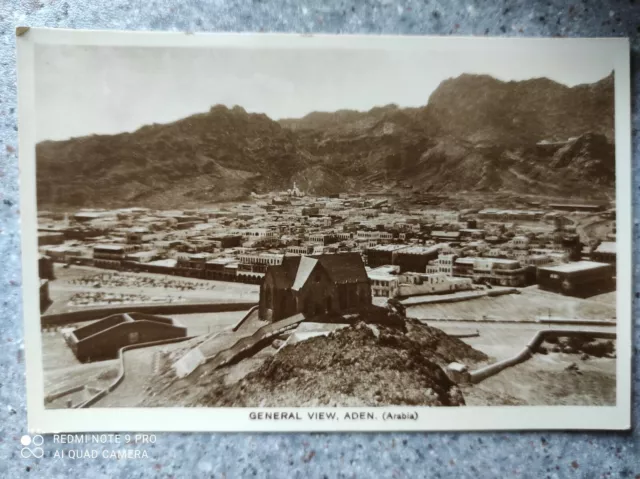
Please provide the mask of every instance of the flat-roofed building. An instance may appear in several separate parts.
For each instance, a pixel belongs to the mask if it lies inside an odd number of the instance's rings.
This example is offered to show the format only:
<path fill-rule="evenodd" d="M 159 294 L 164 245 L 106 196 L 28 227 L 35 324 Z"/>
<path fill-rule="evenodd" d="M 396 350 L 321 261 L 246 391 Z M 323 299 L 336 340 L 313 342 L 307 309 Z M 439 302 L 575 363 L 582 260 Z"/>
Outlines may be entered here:
<path fill-rule="evenodd" d="M 384 265 L 367 271 L 367 275 L 371 282 L 371 286 L 372 296 L 377 297 L 382 297 L 393 298 L 397 296 L 398 276 L 399 267 L 391 265 Z"/>
<path fill-rule="evenodd" d="M 474 281 L 504 286 L 525 286 L 525 269 L 518 260 L 495 258 L 475 258 L 473 273 Z"/>
<path fill-rule="evenodd" d="M 45 249 L 45 254 L 50 257 L 54 261 L 61 262 L 65 262 L 69 261 L 73 258 L 82 256 L 83 252 L 81 248 L 64 245 L 55 246 L 49 247 Z"/>
<path fill-rule="evenodd" d="M 607 241 L 599 244 L 591 254 L 591 258 L 593 261 L 612 264 L 615 265 L 617 256 L 617 247 L 616 242 Z"/>
<path fill-rule="evenodd" d="M 337 239 L 333 233 L 315 233 L 310 235 L 309 236 L 309 242 L 313 244 L 320 245 L 327 245 L 336 242 Z"/>
<path fill-rule="evenodd" d="M 65 239 L 64 233 L 60 232 L 46 232 L 40 231 L 37 233 L 38 237 L 38 246 L 57 245 L 62 244 Z"/>
<path fill-rule="evenodd" d="M 288 246 L 286 249 L 287 253 L 301 255 L 308 255 L 312 254 L 314 250 L 314 246 L 312 245 L 291 245 L 293 246 Z"/>
<path fill-rule="evenodd" d="M 475 258 L 471 257 L 463 257 L 455 259 L 452 270 L 453 272 L 453 276 L 460 277 L 464 277 L 473 278 L 473 274 L 475 261 Z"/>
<path fill-rule="evenodd" d="M 284 256 L 283 254 L 266 253 L 250 254 L 246 253 L 238 256 L 239 262 L 237 269 L 236 276 L 241 281 L 252 283 L 259 283 L 264 276 L 269 266 L 274 266 L 282 264 Z"/>
<path fill-rule="evenodd" d="M 539 267 L 543 266 L 548 265 L 554 262 L 554 259 L 550 255 L 540 254 L 536 254 L 532 255 L 528 255 L 521 260 L 521 263 L 524 265 Z"/>
<path fill-rule="evenodd" d="M 120 260 L 124 259 L 127 253 L 135 251 L 135 248 L 131 248 L 126 245 L 104 244 L 98 244 L 93 247 L 93 255 L 94 259 Z"/>
<path fill-rule="evenodd" d="M 204 253 L 187 253 L 181 252 L 176 257 L 175 273 L 181 276 L 200 278 L 205 278 L 205 272 L 207 260 L 211 259 L 211 255 Z"/>
<path fill-rule="evenodd" d="M 573 296 L 586 296 L 603 292 L 610 290 L 613 284 L 614 268 L 611 264 L 589 261 L 579 261 L 552 266 L 546 266 L 538 268 L 537 275 L 537 281 L 540 288 L 546 290 Z"/>
<path fill-rule="evenodd" d="M 524 286 L 526 282 L 526 269 L 516 260 L 496 258 L 478 258 L 467 257 L 455 259 L 453 267 L 453 276 L 472 278 L 475 282 L 506 286 Z"/>
<path fill-rule="evenodd" d="M 349 232 L 333 232 L 334 235 L 338 241 L 348 241 L 352 239 L 353 238 L 353 234 Z"/>
<path fill-rule="evenodd" d="M 145 228 L 131 228 L 125 232 L 126 243 L 131 244 L 142 244 L 145 236 L 149 231 Z"/>
<path fill-rule="evenodd" d="M 356 240 L 365 242 L 369 242 L 373 241 L 378 243 L 382 243 L 389 242 L 393 240 L 393 234 L 385 231 L 370 231 L 358 230 L 356 236 Z"/>
<path fill-rule="evenodd" d="M 435 241 L 440 242 L 459 241 L 461 237 L 460 231 L 449 231 L 435 230 L 431 232 L 431 238 Z"/>
<path fill-rule="evenodd" d="M 455 260 L 457 256 L 453 254 L 439 254 L 438 258 L 434 260 L 430 261 L 426 268 L 426 273 L 431 274 L 442 273 L 448 276 L 453 276 L 453 265 Z"/>
<path fill-rule="evenodd" d="M 229 268 L 230 265 L 237 265 L 237 260 L 229 257 L 221 257 L 223 258 L 218 258 L 207 260 L 205 264 L 205 278 L 215 280 L 233 281 L 236 275 L 237 269 Z"/>
<path fill-rule="evenodd" d="M 529 246 L 530 240 L 528 237 L 524 236 L 517 236 L 511 239 L 511 246 L 515 249 L 526 250 Z"/>
<path fill-rule="evenodd" d="M 221 248 L 223 249 L 228 248 L 237 247 L 241 245 L 243 239 L 241 235 L 215 235 L 210 238 L 212 242 L 217 248 Z"/>
<path fill-rule="evenodd" d="M 123 260 L 125 260 L 127 253 L 135 251 L 135 246 L 123 244 L 122 245 L 108 244 L 98 244 L 93 247 L 93 253 L 94 265 L 98 267 L 111 268 L 118 268 Z"/>
<path fill-rule="evenodd" d="M 242 236 L 245 240 L 256 239 L 277 239 L 280 235 L 276 230 L 265 228 L 254 228 L 250 229 L 237 229 L 232 231 L 232 235 L 237 235 Z"/>
<path fill-rule="evenodd" d="M 149 250 L 145 251 L 141 251 L 130 253 L 126 255 L 126 260 L 131 261 L 142 263 L 146 263 L 154 260 L 158 258 L 158 252 L 155 250 Z"/>
<path fill-rule="evenodd" d="M 464 228 L 459 230 L 460 234 L 460 240 L 473 240 L 484 239 L 486 233 L 484 229 L 470 228 Z"/>
<path fill-rule="evenodd" d="M 407 244 L 387 244 L 385 245 L 372 245 L 364 249 L 365 264 L 370 267 L 374 268 L 386 265 L 391 265 L 393 262 L 393 252 L 412 246 Z"/>
<path fill-rule="evenodd" d="M 424 273 L 429 262 L 438 258 L 440 249 L 439 245 L 429 246 L 424 246 L 416 245 L 400 249 L 393 252 L 393 256 L 392 265 L 399 265 L 401 273 L 410 272 Z"/>
<path fill-rule="evenodd" d="M 421 273 L 406 273 L 397 276 L 397 296 L 404 297 L 432 294 L 440 294 L 473 289 L 473 282 L 471 278 L 455 278 L 442 273 L 427 274 Z"/>

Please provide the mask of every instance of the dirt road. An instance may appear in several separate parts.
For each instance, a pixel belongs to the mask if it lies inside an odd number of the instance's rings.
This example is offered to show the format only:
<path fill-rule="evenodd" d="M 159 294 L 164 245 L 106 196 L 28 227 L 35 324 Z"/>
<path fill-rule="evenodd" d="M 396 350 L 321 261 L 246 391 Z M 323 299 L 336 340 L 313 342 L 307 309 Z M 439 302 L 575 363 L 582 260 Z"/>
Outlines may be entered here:
<path fill-rule="evenodd" d="M 124 353 L 124 378 L 118 386 L 104 397 L 90 407 L 92 408 L 115 407 L 135 407 L 144 398 L 146 385 L 149 380 L 154 377 L 154 368 L 156 356 L 160 350 L 165 350 L 180 343 L 168 344 L 130 350 Z"/>

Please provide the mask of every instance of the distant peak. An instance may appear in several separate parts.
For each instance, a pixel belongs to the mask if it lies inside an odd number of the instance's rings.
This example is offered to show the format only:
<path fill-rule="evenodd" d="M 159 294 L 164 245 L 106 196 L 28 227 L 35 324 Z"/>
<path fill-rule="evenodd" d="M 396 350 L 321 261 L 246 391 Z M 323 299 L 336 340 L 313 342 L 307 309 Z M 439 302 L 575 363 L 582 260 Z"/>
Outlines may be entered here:
<path fill-rule="evenodd" d="M 247 115 L 246 110 L 242 107 L 238 105 L 234 105 L 234 106 L 230 108 L 225 105 L 221 104 L 216 104 L 210 108 L 209 113 L 228 113 L 230 112 L 236 114 Z"/>

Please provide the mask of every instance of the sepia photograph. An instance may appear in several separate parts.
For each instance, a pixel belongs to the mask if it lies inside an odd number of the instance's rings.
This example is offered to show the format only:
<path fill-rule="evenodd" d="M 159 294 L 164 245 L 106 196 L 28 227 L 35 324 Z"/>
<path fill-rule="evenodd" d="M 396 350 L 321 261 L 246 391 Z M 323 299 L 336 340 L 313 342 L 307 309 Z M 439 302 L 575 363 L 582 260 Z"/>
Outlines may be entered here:
<path fill-rule="evenodd" d="M 149 425 L 172 430 L 304 430 L 624 428 L 629 426 L 631 331 L 631 223 L 628 42 L 621 40 L 424 38 L 223 34 L 214 35 L 30 30 L 18 37 L 23 241 L 25 288 L 25 322 L 30 428 L 110 429 Z"/>

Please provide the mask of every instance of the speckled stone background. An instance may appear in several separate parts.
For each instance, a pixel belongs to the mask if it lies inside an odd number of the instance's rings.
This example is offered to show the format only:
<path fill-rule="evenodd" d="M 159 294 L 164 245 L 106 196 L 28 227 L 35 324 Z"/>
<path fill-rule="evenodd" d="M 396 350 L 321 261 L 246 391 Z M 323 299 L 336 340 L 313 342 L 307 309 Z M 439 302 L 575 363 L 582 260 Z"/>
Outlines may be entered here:
<path fill-rule="evenodd" d="M 73 28 L 196 31 L 254 31 L 519 36 L 629 36 L 632 42 L 632 80 L 634 106 L 638 100 L 640 48 L 640 0 L 513 1 L 453 0 L 398 1 L 394 0 L 208 0 L 0 0 L 0 445 L 0 477 L 125 477 L 281 477 L 285 478 L 384 477 L 455 477 L 606 478 L 621 477 L 640 478 L 640 433 L 592 433 L 354 434 L 280 434 L 258 435 L 236 434 L 159 434 L 156 445 L 146 448 L 147 460 L 53 459 L 49 438 L 45 444 L 46 454 L 42 459 L 20 457 L 20 438 L 26 431 L 25 388 L 21 292 L 15 51 L 14 27 L 21 25 Z M 635 187 L 637 193 L 640 177 L 638 167 L 638 110 L 634 107 L 633 125 Z M 633 400 L 636 425 L 640 404 L 637 394 Z M 640 384 L 637 366 L 634 372 L 635 389 Z M 634 323 L 638 323 L 638 307 L 636 303 Z M 636 218 L 634 232 L 636 243 L 638 234 Z M 637 327 L 634 344 L 640 343 Z"/>

